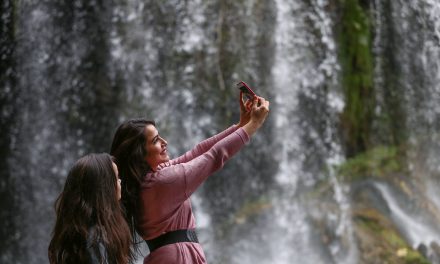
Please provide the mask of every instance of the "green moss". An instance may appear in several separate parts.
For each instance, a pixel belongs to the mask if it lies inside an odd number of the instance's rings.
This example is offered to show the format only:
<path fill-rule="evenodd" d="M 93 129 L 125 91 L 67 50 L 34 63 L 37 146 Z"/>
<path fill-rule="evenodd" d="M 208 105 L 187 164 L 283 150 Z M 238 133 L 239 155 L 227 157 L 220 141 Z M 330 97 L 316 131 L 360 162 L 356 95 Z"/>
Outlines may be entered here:
<path fill-rule="evenodd" d="M 410 250 L 404 258 L 403 258 L 406 264 L 430 264 L 430 262 L 418 252 L 413 250 Z"/>
<path fill-rule="evenodd" d="M 375 105 L 375 96 L 373 84 L 373 58 L 371 45 L 372 41 L 371 24 L 369 12 L 362 7 L 358 0 L 340 0 L 341 14 L 341 20 L 339 24 L 339 58 L 342 69 L 342 86 L 346 104 L 343 112 L 341 118 L 347 156 L 351 157 L 369 148 L 370 144 L 370 139 L 371 127 Z"/>
<path fill-rule="evenodd" d="M 346 162 L 336 167 L 337 175 L 348 181 L 360 180 L 366 177 L 384 177 L 391 174 L 402 171 L 404 170 L 399 157 L 400 152 L 398 148 L 393 146 L 380 146 L 372 149 L 347 160 Z"/>
<path fill-rule="evenodd" d="M 402 263 L 415 264 L 426 264 L 430 262 L 416 250 L 412 249 L 411 247 L 400 234 L 390 221 L 374 209 L 365 209 L 354 213 L 355 232 L 361 249 L 363 262 L 362 260 L 361 263 L 387 263 L 398 264 Z"/>

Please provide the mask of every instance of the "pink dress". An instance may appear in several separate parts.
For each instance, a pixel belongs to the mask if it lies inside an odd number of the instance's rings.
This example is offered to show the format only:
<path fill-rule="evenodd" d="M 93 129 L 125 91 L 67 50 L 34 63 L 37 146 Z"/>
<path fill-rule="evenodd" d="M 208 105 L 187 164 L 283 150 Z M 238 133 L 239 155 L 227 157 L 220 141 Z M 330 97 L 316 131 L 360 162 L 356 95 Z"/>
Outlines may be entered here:
<path fill-rule="evenodd" d="M 182 156 L 160 165 L 156 172 L 148 172 L 141 186 L 140 195 L 140 210 L 138 218 L 138 231 L 144 240 L 150 240 L 166 232 L 182 229 L 195 229 L 195 221 L 189 197 L 213 172 L 223 167 L 224 163 L 236 153 L 249 141 L 249 137 L 243 129 L 232 126 L 221 133 L 203 141 Z M 200 244 L 188 242 L 181 242 L 160 247 L 148 255 L 144 260 L 144 264 L 181 264 L 188 263 L 195 264 L 202 264 L 206 263 L 205 255 Z"/>

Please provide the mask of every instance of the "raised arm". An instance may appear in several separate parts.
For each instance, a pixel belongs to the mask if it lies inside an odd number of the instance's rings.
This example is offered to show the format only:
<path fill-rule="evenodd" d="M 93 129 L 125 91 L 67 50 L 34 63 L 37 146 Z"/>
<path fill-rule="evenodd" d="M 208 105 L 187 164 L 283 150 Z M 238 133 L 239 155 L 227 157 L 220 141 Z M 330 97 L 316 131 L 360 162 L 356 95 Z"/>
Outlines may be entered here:
<path fill-rule="evenodd" d="M 188 162 L 209 150 L 213 145 L 222 139 L 229 135 L 235 131 L 239 128 L 245 126 L 250 120 L 250 114 L 251 110 L 252 102 L 248 101 L 244 102 L 243 98 L 243 94 L 241 91 L 239 96 L 240 114 L 240 118 L 239 123 L 228 128 L 220 133 L 197 144 L 194 148 L 182 155 L 177 158 L 170 160 L 168 164 L 163 164 L 163 166 L 171 165 L 175 165 L 181 163 Z"/>
<path fill-rule="evenodd" d="M 250 121 L 246 123 L 243 127 L 239 129 L 229 136 L 215 144 L 212 148 L 199 158 L 187 163 L 184 167 L 184 172 L 186 183 L 186 196 L 189 197 L 200 185 L 206 178 L 214 172 L 223 167 L 225 162 L 241 149 L 244 144 L 248 142 L 250 138 L 263 124 L 269 112 L 269 102 L 261 97 L 259 97 L 254 99 L 250 115 Z"/>
<path fill-rule="evenodd" d="M 207 151 L 216 143 L 232 133 L 236 130 L 237 130 L 238 126 L 237 125 L 233 125 L 220 133 L 209 138 L 204 140 L 195 146 L 194 148 L 182 155 L 177 158 L 173 159 L 169 161 L 169 165 L 173 165 L 187 162 L 199 156 Z"/>

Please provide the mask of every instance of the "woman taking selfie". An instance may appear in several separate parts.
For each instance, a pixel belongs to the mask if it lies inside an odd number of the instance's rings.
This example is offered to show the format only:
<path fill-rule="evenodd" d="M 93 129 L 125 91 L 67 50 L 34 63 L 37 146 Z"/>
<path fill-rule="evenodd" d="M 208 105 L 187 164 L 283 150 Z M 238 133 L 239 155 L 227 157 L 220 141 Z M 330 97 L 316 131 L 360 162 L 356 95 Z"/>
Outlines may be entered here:
<path fill-rule="evenodd" d="M 133 238 L 138 233 L 147 243 L 151 253 L 144 260 L 144 264 L 165 263 L 184 263 L 199 264 L 206 263 L 205 255 L 197 239 L 195 231 L 195 222 L 189 198 L 194 191 L 213 173 L 223 167 L 226 161 L 241 149 L 253 134 L 262 126 L 269 112 L 269 102 L 261 97 L 254 97 L 253 101 L 243 102 L 243 94 L 240 92 L 240 121 L 219 134 L 203 141 L 183 155 L 170 161 L 167 149 L 167 142 L 158 132 L 154 122 L 142 119 L 130 120 L 120 125 L 115 134 L 110 152 L 116 159 L 121 179 L 124 183 L 122 192 L 123 202 L 126 208 L 126 214 Z"/>
<path fill-rule="evenodd" d="M 94 264 L 123 264 L 130 263 L 131 255 L 130 247 L 132 240 L 129 229 L 122 212 L 119 201 L 121 197 L 121 183 L 118 177 L 118 170 L 110 155 L 104 153 L 100 154 L 90 154 L 79 159 L 70 170 L 65 183 L 64 188 L 55 203 L 56 215 L 56 222 L 48 252 L 50 264 L 77 264 L 81 263 Z"/>

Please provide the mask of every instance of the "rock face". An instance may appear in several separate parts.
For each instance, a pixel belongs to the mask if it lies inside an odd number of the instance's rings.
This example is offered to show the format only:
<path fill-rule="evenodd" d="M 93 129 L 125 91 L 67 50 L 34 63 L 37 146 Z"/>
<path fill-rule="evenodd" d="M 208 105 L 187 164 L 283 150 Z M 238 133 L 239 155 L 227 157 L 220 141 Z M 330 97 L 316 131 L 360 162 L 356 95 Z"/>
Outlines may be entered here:
<path fill-rule="evenodd" d="M 395 223 L 390 219 L 391 211 L 387 206 L 386 201 L 377 201 L 377 191 L 364 185 L 362 189 L 355 189 L 353 196 L 352 203 L 354 231 L 356 239 L 358 243 L 360 254 L 359 263 L 429 263 L 427 256 L 416 250 L 410 245 Z"/>

